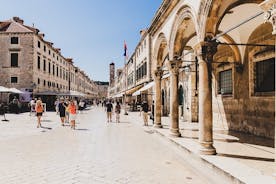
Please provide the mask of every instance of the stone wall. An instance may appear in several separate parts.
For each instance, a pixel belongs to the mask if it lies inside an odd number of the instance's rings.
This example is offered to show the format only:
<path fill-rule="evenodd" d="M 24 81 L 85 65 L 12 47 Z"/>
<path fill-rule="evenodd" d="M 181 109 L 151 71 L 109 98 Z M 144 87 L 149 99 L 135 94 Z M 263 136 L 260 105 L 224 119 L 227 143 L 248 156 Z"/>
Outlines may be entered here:
<path fill-rule="evenodd" d="M 0 85 L 8 87 L 14 87 L 19 89 L 22 88 L 29 88 L 31 85 L 33 73 L 33 34 L 31 33 L 1 33 L 0 36 L 0 77 L 3 80 L 0 80 Z M 12 53 L 18 53 L 18 67 L 11 67 L 11 58 L 10 54 Z M 16 36 L 19 37 L 19 44 L 13 44 L 15 45 L 10 44 L 10 40 L 12 36 Z M 18 82 L 16 85 L 15 83 L 11 84 L 11 77 L 18 77 Z"/>

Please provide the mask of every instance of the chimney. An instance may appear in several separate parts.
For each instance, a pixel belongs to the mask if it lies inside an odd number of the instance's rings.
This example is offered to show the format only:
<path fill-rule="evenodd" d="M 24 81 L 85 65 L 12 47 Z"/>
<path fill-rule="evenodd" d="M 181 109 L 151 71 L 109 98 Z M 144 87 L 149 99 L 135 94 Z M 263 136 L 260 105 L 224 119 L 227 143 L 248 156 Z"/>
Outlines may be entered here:
<path fill-rule="evenodd" d="M 13 19 L 14 21 L 23 25 L 24 21 L 25 20 L 18 18 L 20 17 L 13 17 Z"/>
<path fill-rule="evenodd" d="M 110 63 L 110 78 L 109 82 L 110 86 L 113 86 L 114 85 L 115 77 L 115 65 L 112 61 L 112 63 Z"/>

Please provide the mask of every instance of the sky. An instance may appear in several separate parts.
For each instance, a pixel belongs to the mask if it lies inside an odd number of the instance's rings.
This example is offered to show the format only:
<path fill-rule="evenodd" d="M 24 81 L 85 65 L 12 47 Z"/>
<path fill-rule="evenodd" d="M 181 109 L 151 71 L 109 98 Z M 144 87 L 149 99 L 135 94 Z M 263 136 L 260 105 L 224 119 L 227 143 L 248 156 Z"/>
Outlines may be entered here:
<path fill-rule="evenodd" d="M 122 67 L 124 63 L 123 50 L 123 44 L 125 39 L 128 49 L 128 55 L 131 55 L 140 39 L 140 30 L 148 28 L 157 10 L 161 4 L 162 0 L 75 0 L 14 0 L 10 1 L 4 0 L 0 0 L 0 21 L 10 19 L 15 16 L 17 16 L 24 20 L 24 24 L 31 26 L 33 25 L 45 34 L 45 40 L 49 41 L 54 43 L 54 47 L 61 48 L 62 55 L 67 58 L 73 58 L 75 65 L 85 71 L 92 80 L 108 81 L 109 77 L 109 63 L 114 62 L 116 67 Z"/>

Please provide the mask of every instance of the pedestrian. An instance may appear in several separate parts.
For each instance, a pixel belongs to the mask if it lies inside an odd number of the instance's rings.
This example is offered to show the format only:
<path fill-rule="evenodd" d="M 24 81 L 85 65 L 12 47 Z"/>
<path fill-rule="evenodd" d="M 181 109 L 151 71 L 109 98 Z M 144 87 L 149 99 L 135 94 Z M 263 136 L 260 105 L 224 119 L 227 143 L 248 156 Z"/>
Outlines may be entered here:
<path fill-rule="evenodd" d="M 143 117 L 144 125 L 144 126 L 148 126 L 148 104 L 145 100 L 142 104 Z"/>
<path fill-rule="evenodd" d="M 154 100 L 152 101 L 151 112 L 150 119 L 152 120 L 153 126 L 154 124 Z"/>
<path fill-rule="evenodd" d="M 80 114 L 82 111 L 83 111 L 85 106 L 85 102 L 82 100 L 80 100 L 79 105 Z"/>
<path fill-rule="evenodd" d="M 65 112 L 65 123 L 68 123 L 69 125 L 69 117 L 70 115 L 68 107 L 69 107 L 69 103 L 70 103 L 68 98 L 66 98 L 65 103 L 64 103 L 66 107 Z"/>
<path fill-rule="evenodd" d="M 64 98 L 62 98 L 61 97 L 60 102 L 58 106 L 58 110 L 61 121 L 61 125 L 64 126 L 65 119 L 65 115 L 66 109 L 68 105 L 64 102 Z"/>
<path fill-rule="evenodd" d="M 113 106 L 111 102 L 112 101 L 108 101 L 107 105 L 106 103 L 107 118 L 107 122 L 112 122 L 112 114 Z"/>
<path fill-rule="evenodd" d="M 31 113 L 36 111 L 35 110 L 36 102 L 34 98 L 33 97 L 29 104 L 30 108 L 30 116 L 33 114 Z"/>
<path fill-rule="evenodd" d="M 75 129 L 76 125 L 74 124 L 76 124 L 75 120 L 76 122 L 77 111 L 77 107 L 74 101 L 72 100 L 71 100 L 69 105 L 68 108 L 70 114 L 69 117 L 71 128 L 71 129 Z"/>
<path fill-rule="evenodd" d="M 116 121 L 116 123 L 120 123 L 120 115 L 121 107 L 119 101 L 117 101 L 117 103 L 115 107 Z"/>
<path fill-rule="evenodd" d="M 60 104 L 59 99 L 56 99 L 55 103 L 54 101 L 55 109 L 58 116 L 59 110 L 59 102 Z"/>
<path fill-rule="evenodd" d="M 35 108 L 35 110 L 37 118 L 37 128 L 42 127 L 41 124 L 41 118 L 44 110 L 43 105 L 41 100 L 39 100 L 41 99 L 37 100 Z"/>

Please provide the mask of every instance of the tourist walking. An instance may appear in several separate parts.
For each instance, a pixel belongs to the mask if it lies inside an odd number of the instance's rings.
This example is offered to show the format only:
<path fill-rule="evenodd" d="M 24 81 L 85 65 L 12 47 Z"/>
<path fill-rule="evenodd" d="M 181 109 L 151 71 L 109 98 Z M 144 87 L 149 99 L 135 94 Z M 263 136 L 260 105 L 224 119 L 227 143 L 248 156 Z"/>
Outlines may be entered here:
<path fill-rule="evenodd" d="M 44 110 L 43 105 L 41 99 L 40 99 L 36 101 L 35 112 L 36 112 L 37 120 L 37 128 L 42 127 L 41 124 L 41 118 Z"/>
<path fill-rule="evenodd" d="M 148 126 L 148 104 L 145 100 L 142 104 L 143 117 L 144 125 L 144 126 Z"/>
<path fill-rule="evenodd" d="M 119 102 L 118 101 L 115 107 L 116 121 L 116 123 L 120 123 L 120 115 L 121 107 Z"/>
<path fill-rule="evenodd" d="M 150 119 L 152 120 L 153 126 L 154 124 L 154 99 L 152 102 L 151 108 L 151 112 Z"/>
<path fill-rule="evenodd" d="M 60 103 L 59 99 L 56 99 L 55 103 L 54 101 L 55 108 L 57 115 L 59 112 L 59 103 Z"/>
<path fill-rule="evenodd" d="M 111 102 L 112 101 L 108 101 L 108 103 L 106 105 L 107 118 L 107 122 L 112 122 L 112 114 L 113 106 Z"/>
<path fill-rule="evenodd" d="M 32 98 L 32 99 L 29 104 L 30 108 L 30 117 L 32 114 L 33 111 L 35 113 L 36 99 Z"/>
<path fill-rule="evenodd" d="M 69 114 L 69 105 L 70 103 L 68 98 L 67 97 L 64 103 L 66 107 L 65 112 L 65 123 L 69 123 L 67 124 L 71 123 L 69 121 L 70 112 Z"/>
<path fill-rule="evenodd" d="M 76 125 L 74 124 L 76 124 L 75 120 L 76 122 L 77 110 L 77 106 L 73 100 L 71 100 L 69 106 L 68 105 L 69 115 L 69 119 L 71 127 L 71 129 L 75 129 Z"/>
<path fill-rule="evenodd" d="M 60 102 L 58 106 L 58 110 L 61 121 L 61 125 L 64 126 L 65 119 L 65 115 L 66 109 L 68 105 L 64 102 L 64 98 L 62 98 L 61 97 Z"/>
<path fill-rule="evenodd" d="M 84 109 L 85 107 L 85 102 L 82 100 L 80 100 L 79 105 L 79 111 L 81 114 Z"/>

